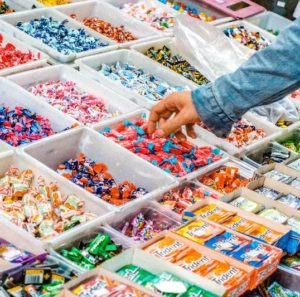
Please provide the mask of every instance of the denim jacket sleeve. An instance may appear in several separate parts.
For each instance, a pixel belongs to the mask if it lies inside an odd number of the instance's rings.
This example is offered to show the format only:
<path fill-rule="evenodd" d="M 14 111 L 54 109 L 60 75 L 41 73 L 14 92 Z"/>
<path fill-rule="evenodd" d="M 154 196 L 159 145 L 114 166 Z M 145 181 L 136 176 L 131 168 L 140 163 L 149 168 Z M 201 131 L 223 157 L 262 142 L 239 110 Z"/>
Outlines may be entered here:
<path fill-rule="evenodd" d="M 223 76 L 217 79 L 214 83 L 200 87 L 192 92 L 192 98 L 195 106 L 200 117 L 207 127 L 211 129 L 217 136 L 224 137 L 229 133 L 233 123 L 237 121 L 250 109 L 257 106 L 269 104 L 279 100 L 300 87 L 300 17 L 285 30 L 280 35 L 273 44 L 261 51 L 255 54 L 239 68 L 234 72 Z"/>

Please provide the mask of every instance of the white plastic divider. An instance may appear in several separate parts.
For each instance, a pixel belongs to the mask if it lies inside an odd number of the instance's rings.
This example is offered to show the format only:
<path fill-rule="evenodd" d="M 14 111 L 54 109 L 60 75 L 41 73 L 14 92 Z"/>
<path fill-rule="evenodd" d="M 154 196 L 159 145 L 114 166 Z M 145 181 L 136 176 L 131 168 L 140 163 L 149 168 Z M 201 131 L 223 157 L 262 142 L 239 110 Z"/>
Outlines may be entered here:
<path fill-rule="evenodd" d="M 5 76 L 13 74 L 46 66 L 49 59 L 48 55 L 44 54 L 44 53 L 39 51 L 23 42 L 22 42 L 15 38 L 11 37 L 11 35 L 0 31 L 0 35 L 4 36 L 3 37 L 3 41 L 2 46 L 4 46 L 8 43 L 9 43 L 13 44 L 16 48 L 17 49 L 23 52 L 29 52 L 29 51 L 36 57 L 40 57 L 39 59 L 34 61 L 30 61 L 26 63 L 11 67 L 5 68 L 1 70 L 0 71 L 0 76 Z"/>
<path fill-rule="evenodd" d="M 66 129 L 70 128 L 74 125 L 80 125 L 80 123 L 69 116 L 61 112 L 55 108 L 44 102 L 43 102 L 13 82 L 5 78 L 0 78 L 0 106 L 6 106 L 10 109 L 14 109 L 17 105 L 25 108 L 49 120 L 50 123 L 53 130 L 57 133 L 61 132 Z M 2 145 L 3 141 L 1 139 L 0 144 L 0 150 Z M 7 146 L 3 147 L 6 148 Z"/>
<path fill-rule="evenodd" d="M 142 213 L 146 221 L 147 220 L 151 220 L 155 224 L 157 220 L 161 220 L 161 225 L 165 226 L 165 228 L 174 227 L 172 230 L 174 230 L 183 225 L 179 216 L 173 212 L 168 210 L 157 203 L 151 201 L 145 202 L 147 203 L 132 206 L 131 208 L 128 208 L 123 211 L 119 212 L 117 217 L 113 216 L 107 217 L 104 222 L 104 223 L 108 230 L 112 230 L 113 231 L 120 236 L 126 238 L 127 241 L 130 242 L 131 246 L 138 246 L 143 242 L 136 241 L 132 238 L 122 233 L 122 229 L 126 222 L 131 222 L 138 214 Z M 160 232 L 165 231 L 164 229 Z"/>
<path fill-rule="evenodd" d="M 285 147 L 275 141 L 271 141 L 262 144 L 258 147 L 249 151 L 245 151 L 242 156 L 242 159 L 249 164 L 257 168 L 261 168 L 263 166 L 260 162 L 262 161 L 264 152 L 270 147 L 272 146 L 277 147 L 281 150 L 285 152 L 290 153 L 290 157 L 286 160 L 282 162 L 282 164 L 286 164 L 294 160 L 299 159 L 300 155 L 292 151 L 290 151 Z"/>
<path fill-rule="evenodd" d="M 118 118 L 119 119 L 112 119 L 109 121 L 94 126 L 93 128 L 99 133 L 99 131 L 109 127 L 114 129 L 117 125 L 125 120 L 134 120 L 138 119 L 142 117 L 147 119 L 149 116 L 149 112 L 146 110 L 139 110 L 137 111 L 136 111 Z M 190 180 L 215 168 L 216 168 L 221 165 L 228 161 L 229 159 L 228 155 L 224 152 L 222 152 L 223 156 L 224 157 L 220 160 L 198 169 L 191 173 L 190 173 L 183 177 L 177 179 L 180 181 Z M 186 139 L 194 145 L 199 146 L 205 146 L 209 145 L 209 144 L 201 139 L 197 138 L 198 139 L 193 139 L 189 137 Z M 109 139 L 110 142 L 114 142 L 113 140 Z M 151 166 L 156 167 L 155 165 L 151 164 Z M 118 144 L 118 146 L 122 146 L 120 145 Z M 162 171 L 164 170 L 158 169 Z"/>
<path fill-rule="evenodd" d="M 39 246 L 45 248 L 52 240 L 62 238 L 68 234 L 71 236 L 78 233 L 84 232 L 93 223 L 101 224 L 102 221 L 112 215 L 112 210 L 104 205 L 103 203 L 98 203 L 88 197 L 85 191 L 75 186 L 71 183 L 66 182 L 66 180 L 58 174 L 50 170 L 45 166 L 22 152 L 11 152 L 0 157 L 0 176 L 3 176 L 6 171 L 13 165 L 21 170 L 31 169 L 34 174 L 34 179 L 33 184 L 36 185 L 38 176 L 43 176 L 47 185 L 51 182 L 56 182 L 59 187 L 59 191 L 65 196 L 72 194 L 74 194 L 85 202 L 85 210 L 92 213 L 96 214 L 96 218 L 83 224 L 77 226 L 58 235 L 51 239 L 43 240 L 34 237 L 29 233 L 33 243 L 38 243 Z M 1 215 L 2 219 L 9 221 L 9 220 L 5 215 Z M 23 230 L 21 227 L 14 225 L 15 228 Z"/>
<path fill-rule="evenodd" d="M 139 106 L 135 104 L 120 94 L 115 93 L 113 90 L 109 89 L 88 77 L 84 76 L 83 74 L 68 66 L 59 65 L 49 67 L 35 70 L 31 71 L 29 76 L 27 73 L 22 73 L 7 77 L 7 78 L 20 86 L 26 90 L 30 87 L 51 80 L 60 80 L 64 82 L 69 81 L 75 82 L 77 86 L 81 91 L 86 92 L 95 96 L 102 98 L 108 111 L 112 113 L 121 112 L 121 114 L 125 114 L 139 109 Z M 38 96 L 39 100 L 46 102 L 45 98 Z M 105 122 L 110 119 L 107 119 L 102 122 Z"/>
<path fill-rule="evenodd" d="M 255 141 L 249 145 L 239 148 L 225 139 L 219 138 L 214 134 L 206 129 L 196 125 L 195 130 L 199 137 L 216 146 L 224 150 L 229 154 L 236 157 L 240 157 L 245 150 L 250 151 L 277 137 L 282 133 L 276 129 L 272 124 L 266 121 L 263 121 L 258 117 L 248 112 L 242 117 L 251 123 L 257 128 L 263 129 L 266 133 L 266 137 L 259 140 Z"/>
<path fill-rule="evenodd" d="M 123 206 L 117 207 L 86 191 L 78 185 L 75 187 L 85 192 L 85 197 L 89 197 L 95 202 L 104 204 L 111 209 L 117 211 L 131 207 L 136 204 L 142 203 L 150 199 L 154 194 L 163 192 L 165 188 L 177 183 L 176 179 L 149 163 L 136 156 L 122 147 L 107 139 L 107 138 L 89 128 L 85 127 L 83 128 L 73 129 L 36 143 L 30 145 L 23 149 L 26 153 L 52 170 L 56 171 L 58 165 L 72 158 L 76 158 L 82 152 L 88 158 L 96 162 L 104 163 L 108 166 L 108 170 L 112 175 L 116 182 L 119 183 L 128 180 L 132 182 L 139 187 L 145 188 L 148 192 L 148 194 L 127 203 Z M 74 185 L 71 181 L 64 179 L 66 183 Z"/>
<path fill-rule="evenodd" d="M 292 23 L 292 21 L 282 16 L 271 11 L 266 11 L 251 17 L 250 17 L 245 20 L 267 31 L 271 30 L 276 31 L 282 32 L 284 29 Z"/>
<path fill-rule="evenodd" d="M 126 14 L 121 13 L 119 9 L 105 2 L 99 1 L 82 1 L 73 4 L 67 5 L 63 5 L 56 7 L 57 10 L 64 14 L 68 16 L 72 15 L 76 15 L 76 19 L 81 25 L 85 18 L 91 18 L 96 17 L 100 19 L 110 23 L 114 26 L 124 26 L 124 30 L 129 32 L 133 34 L 138 40 L 123 42 L 125 43 L 118 43 L 120 47 L 127 47 L 134 44 L 162 36 L 157 30 L 137 21 L 136 19 L 132 18 Z"/>
<path fill-rule="evenodd" d="M 125 64 L 127 63 L 143 70 L 164 80 L 172 86 L 177 86 L 186 87 L 189 89 L 194 89 L 198 86 L 196 84 L 167 68 L 146 57 L 143 54 L 130 50 L 123 49 L 121 50 L 114 51 L 77 60 L 76 61 L 80 68 L 80 72 L 91 77 L 108 87 L 112 88 L 117 92 L 123 94 L 131 100 L 143 107 L 149 109 L 159 101 L 153 101 L 139 94 L 134 90 L 124 87 L 119 81 L 115 81 L 107 77 L 100 72 L 101 64 L 112 65 L 118 62 Z"/>
<path fill-rule="evenodd" d="M 136 51 L 142 54 L 149 59 L 153 61 L 152 59 L 146 56 L 145 55 L 145 54 L 149 48 L 154 47 L 156 51 L 157 50 L 160 49 L 164 46 L 167 46 L 171 51 L 173 56 L 174 55 L 179 55 L 185 58 L 184 56 L 176 46 L 175 38 L 165 37 L 166 38 L 162 38 L 155 40 L 149 41 L 137 44 L 130 47 L 133 51 Z M 155 61 L 157 63 L 170 70 L 170 68 L 160 63 Z M 211 81 L 213 80 L 213 78 L 206 77 Z M 186 79 L 184 76 L 180 75 L 182 78 Z M 201 73 L 202 74 L 201 70 L 196 69 Z M 174 73 L 178 74 L 175 70 Z M 191 80 L 188 81 L 192 82 Z M 196 86 L 198 86 L 197 83 Z"/>
<path fill-rule="evenodd" d="M 96 237 L 99 233 L 108 234 L 114 243 L 122 246 L 124 250 L 129 248 L 133 246 L 131 241 L 130 241 L 124 236 L 118 232 L 117 232 L 111 228 L 105 227 L 97 222 L 88 228 L 85 232 L 81 233 L 77 233 L 70 236 L 67 235 L 63 237 L 56 239 L 48 246 L 48 250 L 50 254 L 59 259 L 63 262 L 67 263 L 70 267 L 74 267 L 78 270 L 84 272 L 88 271 L 87 270 L 61 255 L 60 252 L 63 249 L 69 249 L 73 247 L 77 247 L 78 248 L 81 241 L 86 241 L 91 240 Z"/>
<path fill-rule="evenodd" d="M 63 63 L 68 63 L 73 61 L 76 59 L 102 52 L 113 50 L 118 48 L 118 44 L 115 42 L 100 34 L 95 31 L 88 28 L 69 17 L 61 13 L 53 8 L 42 8 L 38 9 L 30 10 L 14 13 L 15 14 L 8 14 L 3 16 L 0 23 L 2 30 L 6 32 L 20 40 L 37 48 L 46 53 L 51 57 Z M 84 29 L 89 35 L 99 39 L 100 38 L 102 42 L 106 42 L 110 45 L 102 47 L 85 51 L 80 53 L 72 53 L 65 55 L 61 53 L 55 49 L 44 43 L 40 40 L 33 37 L 18 29 L 16 26 L 19 22 L 26 22 L 43 17 L 51 17 L 55 20 L 59 21 L 63 21 L 67 20 L 68 22 L 66 26 L 73 29 Z"/>
<path fill-rule="evenodd" d="M 224 24 L 218 25 L 217 27 L 221 29 L 223 32 L 223 30 L 232 26 L 238 26 L 242 25 L 243 26 L 249 31 L 258 32 L 263 36 L 269 40 L 270 42 L 274 42 L 276 40 L 276 36 L 253 24 L 244 20 L 239 20 L 231 22 Z M 256 53 L 257 51 L 253 49 L 251 49 L 246 46 L 242 44 L 238 41 L 232 38 L 228 37 L 229 38 L 233 40 L 242 48 L 252 54 Z"/>

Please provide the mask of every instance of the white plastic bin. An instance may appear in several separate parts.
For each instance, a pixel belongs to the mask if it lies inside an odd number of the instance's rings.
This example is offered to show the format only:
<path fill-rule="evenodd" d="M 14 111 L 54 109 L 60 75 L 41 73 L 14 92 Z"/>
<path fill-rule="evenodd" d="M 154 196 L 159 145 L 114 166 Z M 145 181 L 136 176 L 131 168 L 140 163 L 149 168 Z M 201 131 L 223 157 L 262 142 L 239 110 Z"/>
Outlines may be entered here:
<path fill-rule="evenodd" d="M 281 134 L 281 132 L 276 129 L 271 123 L 262 121 L 261 119 L 255 116 L 250 113 L 248 113 L 242 117 L 252 123 L 257 128 L 263 128 L 266 133 L 266 137 L 265 137 L 250 144 L 250 145 L 238 148 L 231 143 L 226 140 L 222 138 L 218 138 L 215 134 L 201 127 L 196 125 L 196 132 L 199 137 L 214 145 L 223 149 L 229 154 L 233 156 L 239 157 L 245 150 L 249 151 L 256 148 L 265 143 L 268 142 Z"/>
<path fill-rule="evenodd" d="M 26 90 L 30 87 L 50 80 L 72 81 L 76 83 L 77 87 L 84 92 L 86 92 L 95 96 L 100 97 L 104 100 L 105 104 L 109 112 L 113 113 L 120 112 L 121 114 L 125 114 L 139 109 L 139 107 L 131 101 L 119 94 L 118 94 L 93 80 L 85 76 L 81 73 L 70 67 L 62 65 L 58 65 L 31 71 L 30 76 L 26 73 L 22 73 L 7 77 L 15 83 L 19 85 Z M 46 102 L 46 100 L 42 97 L 36 97 L 40 100 Z M 109 119 L 102 121 L 104 122 Z"/>
<path fill-rule="evenodd" d="M 10 8 L 14 10 L 14 12 L 22 11 L 28 9 L 28 7 L 26 7 L 26 2 L 30 2 L 30 0 L 25 1 L 19 0 L 20 1 L 16 0 L 5 0 L 6 3 Z M 0 14 L 0 19 L 2 16 L 2 14 Z M 24 3 L 25 5 L 21 4 Z"/>
<path fill-rule="evenodd" d="M 83 19 L 88 18 L 96 17 L 100 19 L 110 23 L 114 26 L 124 26 L 124 30 L 129 32 L 133 34 L 138 40 L 123 42 L 125 43 L 119 43 L 119 47 L 127 47 L 133 44 L 161 36 L 158 31 L 153 28 L 151 28 L 143 23 L 141 23 L 127 15 L 120 12 L 120 10 L 109 4 L 104 2 L 98 1 L 82 1 L 74 4 L 66 5 L 62 5 L 56 8 L 59 11 L 68 16 L 72 15 L 76 15 L 76 20 L 82 24 Z"/>
<path fill-rule="evenodd" d="M 47 7 L 42 3 L 37 0 L 10 0 L 21 6 L 25 7 L 27 9 L 40 8 Z M 88 1 L 86 0 L 68 0 L 72 3 L 74 3 L 82 1 Z"/>
<path fill-rule="evenodd" d="M 93 221 L 97 221 L 100 225 L 103 219 L 111 214 L 111 210 L 104 205 L 105 204 L 97 203 L 94 200 L 89 198 L 82 189 L 79 189 L 71 183 L 66 182 L 64 178 L 48 169 L 47 167 L 41 164 L 30 157 L 22 153 L 13 153 L 13 152 L 0 157 L 0 172 L 1 178 L 4 174 L 12 165 L 15 166 L 21 170 L 30 169 L 33 171 L 35 179 L 34 180 L 34 184 L 36 184 L 37 178 L 40 176 L 44 177 L 46 184 L 48 184 L 51 182 L 56 182 L 58 185 L 62 195 L 67 195 L 74 194 L 85 202 L 85 207 L 86 211 L 96 214 L 97 216 L 95 219 L 73 228 L 62 233 L 57 236 L 47 240 L 43 241 L 41 239 L 35 238 L 29 233 L 28 233 L 33 240 L 32 242 L 39 243 L 39 246 L 46 247 L 48 243 L 57 238 L 61 238 L 67 234 L 75 234 L 83 232 Z M 20 229 L 22 228 L 14 225 L 15 228 Z M 2 215 L 2 219 L 8 220 Z"/>
<path fill-rule="evenodd" d="M 145 57 L 145 54 L 149 48 L 154 47 L 156 51 L 157 50 L 163 48 L 163 46 L 164 46 L 168 47 L 171 51 L 172 55 L 179 55 L 185 58 L 184 56 L 176 46 L 175 38 L 161 38 L 163 39 L 154 40 L 141 43 L 131 46 L 131 49 L 140 53 L 144 55 Z M 157 63 L 170 70 L 170 68 L 158 62 Z M 214 79 L 212 78 L 207 77 L 208 80 L 212 81 Z M 197 69 L 201 74 L 202 74 L 202 71 Z M 180 75 L 182 78 L 186 79 L 184 76 Z M 191 79 L 189 81 L 194 83 Z M 149 59 L 153 61 L 150 57 Z M 175 70 L 174 72 L 178 74 Z"/>
<path fill-rule="evenodd" d="M 0 23 L 2 30 L 6 32 L 20 40 L 25 42 L 37 48 L 46 53 L 51 57 L 63 63 L 68 63 L 74 61 L 75 59 L 98 53 L 112 50 L 118 48 L 117 43 L 84 26 L 71 18 L 66 16 L 52 8 L 41 8 L 17 13 L 4 15 L 1 19 L 1 23 Z M 99 38 L 103 41 L 108 43 L 110 45 L 86 51 L 79 53 L 73 53 L 66 55 L 59 52 L 55 49 L 44 43 L 42 41 L 32 37 L 24 32 L 16 28 L 17 22 L 27 22 L 31 20 L 36 19 L 43 17 L 51 17 L 55 20 L 59 21 L 63 21 L 68 20 L 67 27 L 74 29 L 84 29 L 89 35 L 94 37 Z"/>
<path fill-rule="evenodd" d="M 33 95 L 23 89 L 19 86 L 5 78 L 0 78 L 0 105 L 8 106 L 10 110 L 15 108 L 16 106 L 20 106 L 28 109 L 33 112 L 34 112 L 43 117 L 48 119 L 50 123 L 53 130 L 57 133 L 62 131 L 75 125 L 80 125 L 80 123 L 67 115 L 66 115 L 59 111 L 55 108 L 40 100 Z"/>
<path fill-rule="evenodd" d="M 10 36 L 10 35 L 0 31 L 0 35 L 4 36 L 3 37 L 3 41 L 2 45 L 4 46 L 8 43 L 9 43 L 13 44 L 16 48 L 17 49 L 23 52 L 27 52 L 31 51 L 33 55 L 37 57 L 39 54 L 40 58 L 40 59 L 34 61 L 30 61 L 26 63 L 11 67 L 0 70 L 0 76 L 5 76 L 29 70 L 35 69 L 37 68 L 46 66 L 49 59 L 48 55 L 44 54 L 44 53 L 39 51 L 23 42 L 22 42 L 17 39 Z"/>
<path fill-rule="evenodd" d="M 108 170 L 112 175 L 116 182 L 119 183 L 127 180 L 132 182 L 137 186 L 145 188 L 149 193 L 140 198 L 132 201 L 120 207 L 114 206 L 102 200 L 98 197 L 84 190 L 79 186 L 75 185 L 86 193 L 85 197 L 90 197 L 94 201 L 104 203 L 112 209 L 119 210 L 147 200 L 154 194 L 164 190 L 164 188 L 176 182 L 171 176 L 145 161 L 139 158 L 125 149 L 108 140 L 103 136 L 89 128 L 81 128 L 71 130 L 66 133 L 58 135 L 54 137 L 46 139 L 44 141 L 30 145 L 25 152 L 48 167 L 55 171 L 58 165 L 72 158 L 78 157 L 81 152 L 88 158 L 96 162 L 104 163 L 108 166 Z M 74 185 L 72 182 L 65 179 L 66 183 Z"/>
<path fill-rule="evenodd" d="M 134 90 L 127 88 L 117 81 L 114 81 L 99 72 L 102 64 L 112 65 L 119 61 L 122 64 L 128 63 L 134 66 L 152 74 L 164 80 L 172 86 L 177 86 L 186 87 L 189 89 L 195 89 L 197 85 L 169 69 L 163 66 L 159 65 L 154 61 L 135 51 L 127 50 L 120 50 L 84 58 L 76 61 L 80 68 L 80 71 L 98 81 L 102 84 L 113 89 L 117 92 L 123 94 L 131 100 L 141 106 L 149 109 L 159 101 L 151 101 L 145 97 L 140 95 Z"/>
<path fill-rule="evenodd" d="M 249 31 L 254 32 L 258 32 L 263 36 L 269 40 L 270 42 L 274 42 L 276 38 L 276 36 L 253 24 L 248 22 L 245 20 L 239 20 L 235 21 L 224 24 L 219 25 L 218 28 L 220 28 L 223 32 L 223 30 L 232 26 L 238 26 L 242 25 L 243 26 Z M 256 50 L 252 49 L 249 48 L 245 46 L 238 41 L 234 39 L 230 38 L 232 41 L 233 39 L 235 43 L 239 44 L 239 46 L 248 52 L 253 54 L 257 52 Z"/>
<path fill-rule="evenodd" d="M 73 247 L 77 247 L 78 248 L 81 241 L 86 241 L 91 240 L 96 237 L 99 233 L 108 234 L 114 243 L 122 246 L 124 250 L 129 248 L 133 246 L 132 244 L 126 237 L 112 229 L 98 224 L 94 224 L 94 226 L 90 226 L 90 228 L 83 233 L 78 233 L 71 236 L 67 236 L 67 235 L 62 238 L 55 240 L 50 244 L 48 249 L 51 255 L 59 259 L 63 262 L 67 263 L 70 267 L 74 267 L 78 270 L 83 272 L 87 271 L 87 270 L 78 265 L 74 262 L 62 256 L 59 252 L 63 249 L 69 249 Z"/>
<path fill-rule="evenodd" d="M 104 129 L 108 127 L 113 128 L 114 128 L 120 123 L 124 121 L 125 119 L 130 120 L 134 120 L 138 119 L 142 117 L 144 118 L 148 118 L 149 114 L 149 112 L 145 110 L 140 110 L 127 115 L 125 115 L 117 119 L 113 119 L 105 123 L 100 123 L 99 125 L 95 125 L 94 128 L 99 134 L 99 131 Z M 178 180 L 182 181 L 186 180 L 190 180 L 221 165 L 228 161 L 228 155 L 224 152 L 222 152 L 223 156 L 224 157 L 220 160 L 211 164 L 198 169 L 193 172 L 188 174 L 183 177 L 178 179 Z M 201 139 L 192 139 L 188 137 L 187 139 L 193 144 L 197 146 L 206 146 L 209 144 Z M 109 139 L 109 141 L 113 142 L 113 140 Z"/>
<path fill-rule="evenodd" d="M 270 11 L 266 11 L 246 19 L 248 22 L 261 28 L 267 31 L 271 30 L 281 32 L 288 26 L 292 23 L 292 21 L 280 15 Z"/>

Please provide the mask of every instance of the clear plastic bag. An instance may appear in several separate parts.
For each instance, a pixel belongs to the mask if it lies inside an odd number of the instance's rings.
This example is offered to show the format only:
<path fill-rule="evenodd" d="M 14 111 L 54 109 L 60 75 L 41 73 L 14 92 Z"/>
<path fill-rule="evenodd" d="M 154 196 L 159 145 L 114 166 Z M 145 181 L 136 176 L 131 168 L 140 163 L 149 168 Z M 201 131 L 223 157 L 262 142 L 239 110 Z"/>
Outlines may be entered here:
<path fill-rule="evenodd" d="M 292 101 L 287 97 L 277 102 L 271 104 L 258 107 L 252 109 L 252 112 L 260 116 L 265 118 L 269 121 L 274 124 L 276 124 L 279 119 L 281 119 L 285 121 L 294 122 L 300 120 L 300 117 L 296 107 Z"/>
<path fill-rule="evenodd" d="M 234 40 L 229 39 L 222 31 L 222 29 L 214 27 L 198 20 L 182 15 L 176 17 L 175 29 L 174 30 L 176 45 L 179 50 L 192 65 L 201 70 L 201 71 L 209 80 L 213 81 L 224 74 L 226 74 L 234 71 L 254 53 L 246 47 L 240 45 Z"/>

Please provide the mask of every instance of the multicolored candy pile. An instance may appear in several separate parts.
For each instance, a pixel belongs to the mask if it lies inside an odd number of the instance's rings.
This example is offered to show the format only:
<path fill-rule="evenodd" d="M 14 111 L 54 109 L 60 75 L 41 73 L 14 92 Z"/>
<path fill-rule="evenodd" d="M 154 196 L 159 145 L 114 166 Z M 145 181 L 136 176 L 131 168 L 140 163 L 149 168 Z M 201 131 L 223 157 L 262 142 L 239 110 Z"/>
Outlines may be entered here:
<path fill-rule="evenodd" d="M 56 183 L 51 183 L 47 185 L 43 177 L 38 177 L 36 187 L 34 184 L 34 174 L 32 170 L 28 169 L 22 171 L 15 167 L 11 167 L 0 180 L 0 194 L 3 198 L 0 204 L 0 211 L 1 215 L 7 218 L 14 223 L 38 238 L 45 239 L 51 238 L 78 225 L 95 218 L 95 214 L 90 213 L 85 211 L 84 201 L 72 194 L 67 196 L 63 196 Z"/>
<path fill-rule="evenodd" d="M 249 182 L 250 181 L 239 174 L 239 168 L 235 167 L 225 167 L 225 166 L 218 169 L 199 178 L 199 181 L 205 185 L 210 187 L 215 190 L 223 194 L 230 193 L 232 192 L 240 187 L 245 187 Z"/>
<path fill-rule="evenodd" d="M 122 252 L 123 248 L 122 246 L 115 243 L 111 238 L 109 234 L 99 232 L 97 235 L 89 239 L 80 241 L 76 245 L 68 249 L 62 249 L 60 252 L 61 255 L 67 259 L 75 263 L 79 266 L 87 270 L 91 270 L 98 266 L 105 261 L 113 257 Z"/>
<path fill-rule="evenodd" d="M 89 192 L 109 203 L 117 206 L 121 206 L 131 201 L 139 198 L 147 194 L 146 190 L 140 187 L 136 187 L 131 181 L 125 181 L 119 184 L 118 185 L 110 172 L 109 174 L 108 167 L 103 163 L 97 163 L 89 159 L 82 153 L 75 159 L 71 159 L 58 166 L 57 171 L 58 173 Z"/>
<path fill-rule="evenodd" d="M 56 50 L 64 55 L 68 55 L 74 53 L 79 53 L 102 47 L 108 46 L 108 43 L 92 36 L 87 33 L 84 29 L 73 29 L 67 26 L 69 21 L 67 19 L 63 21 L 58 21 L 50 17 L 46 17 L 44 16 L 39 19 L 34 19 L 28 22 L 18 22 L 16 27 L 20 30 L 34 38 L 41 40 L 45 44 Z"/>
<path fill-rule="evenodd" d="M 0 285 L 0 291 L 3 296 L 40 296 L 55 297 L 62 290 L 65 283 L 77 277 L 78 272 L 74 271 L 66 265 L 60 263 L 52 257 L 38 256 L 34 262 L 29 265 L 26 265 L 11 273 L 3 275 L 2 281 L 3 287 Z"/>
<path fill-rule="evenodd" d="M 132 218 L 127 220 L 124 225 L 123 223 L 118 229 L 120 231 L 126 236 L 131 238 L 135 241 L 139 242 L 143 242 L 147 241 L 151 239 L 159 233 L 165 230 L 173 229 L 177 227 L 177 224 L 166 216 L 161 213 L 151 209 L 151 213 L 143 210 Z"/>
<path fill-rule="evenodd" d="M 103 275 L 99 275 L 82 283 L 78 286 L 72 289 L 72 293 L 80 297 L 94 296 L 98 292 L 102 292 L 109 296 L 118 296 L 123 297 L 127 296 L 134 297 L 151 297 L 144 293 L 139 290 L 128 285 L 126 285 L 118 281 L 114 280 L 107 276 Z"/>
<path fill-rule="evenodd" d="M 35 61 L 40 59 L 40 54 L 39 52 L 36 56 L 29 50 L 26 52 L 19 49 L 17 49 L 15 45 L 11 43 L 5 43 L 4 37 L 1 33 L 0 36 L 0 70 L 7 68 L 14 67 L 20 65 L 25 64 L 29 62 Z"/>
<path fill-rule="evenodd" d="M 199 11 L 199 9 L 193 6 L 186 4 L 186 3 L 174 0 L 159 0 L 160 2 L 169 6 L 176 10 L 177 12 L 187 14 L 192 17 L 199 19 L 205 22 L 210 22 L 216 20 L 216 16 L 208 16 L 206 12 L 202 11 Z"/>
<path fill-rule="evenodd" d="M 183 213 L 185 209 L 199 201 L 208 197 L 218 199 L 218 195 L 212 193 L 208 190 L 203 187 L 194 185 L 188 185 L 186 186 L 177 188 L 170 191 L 164 194 L 162 198 L 159 202 L 162 205 L 175 212 L 179 214 Z"/>
<path fill-rule="evenodd" d="M 174 175 L 177 177 L 182 177 L 200 168 L 222 159 L 222 153 L 219 149 L 210 147 L 200 147 L 193 144 L 186 140 L 180 140 L 173 134 L 166 138 L 159 138 L 152 134 L 153 135 L 147 133 L 147 122 L 144 118 L 140 118 L 132 121 L 127 120 L 117 125 L 116 129 L 106 128 L 100 132 L 134 153 L 144 159 L 159 167 L 165 171 Z"/>
<path fill-rule="evenodd" d="M 178 73 L 190 80 L 191 80 L 199 85 L 206 84 L 209 82 L 201 73 L 181 56 L 178 54 L 173 56 L 171 50 L 166 45 L 161 48 L 156 50 L 153 46 L 146 51 L 145 55 L 158 62 Z"/>
<path fill-rule="evenodd" d="M 46 6 L 51 6 L 62 5 L 71 3 L 71 0 L 36 0 L 39 2 L 45 5 Z"/>
<path fill-rule="evenodd" d="M 110 118 L 120 113 L 116 112 L 114 115 L 108 111 L 102 98 L 93 95 L 87 92 L 80 90 L 76 83 L 72 81 L 50 80 L 30 87 L 28 91 L 38 96 L 42 97 L 50 104 L 61 111 L 68 114 L 77 120 L 84 124 L 92 124 L 101 122 L 105 119 Z"/>
<path fill-rule="evenodd" d="M 150 1 L 145 1 L 141 0 L 135 3 L 131 2 L 125 3 L 121 10 L 129 15 L 134 17 L 143 22 L 149 23 L 153 27 L 161 31 L 168 32 L 172 32 L 173 27 L 175 22 L 175 18 L 176 14 L 171 13 L 165 10 L 160 7 L 154 2 Z"/>
<path fill-rule="evenodd" d="M 15 11 L 11 8 L 9 6 L 6 2 L 7 1 L 1 0 L 0 1 L 0 15 L 2 14 L 6 14 L 14 12 Z"/>
<path fill-rule="evenodd" d="M 162 99 L 173 92 L 185 90 L 186 88 L 182 86 L 171 86 L 169 83 L 162 79 L 145 71 L 127 63 L 123 65 L 119 62 L 118 62 L 110 66 L 102 63 L 101 67 L 100 72 L 105 76 L 112 80 L 117 82 L 127 88 L 134 91 L 152 101 L 158 101 Z"/>
<path fill-rule="evenodd" d="M 300 129 L 296 132 L 296 130 L 294 134 L 291 138 L 281 142 L 279 143 L 281 144 L 285 147 L 297 153 L 300 153 Z"/>
<path fill-rule="evenodd" d="M 261 50 L 265 48 L 271 44 L 271 41 L 269 40 L 259 32 L 254 32 L 247 29 L 242 25 L 237 26 L 235 25 L 224 29 L 224 33 L 230 38 L 237 40 L 237 41 L 251 49 L 253 49 L 257 51 Z"/>
<path fill-rule="evenodd" d="M 0 122 L 1 124 L 0 139 L 13 146 L 17 146 L 30 143 L 40 139 L 54 134 L 55 133 L 51 126 L 49 120 L 25 108 L 18 106 L 16 106 L 13 110 L 9 110 L 9 108 L 4 106 L 0 106 Z"/>

